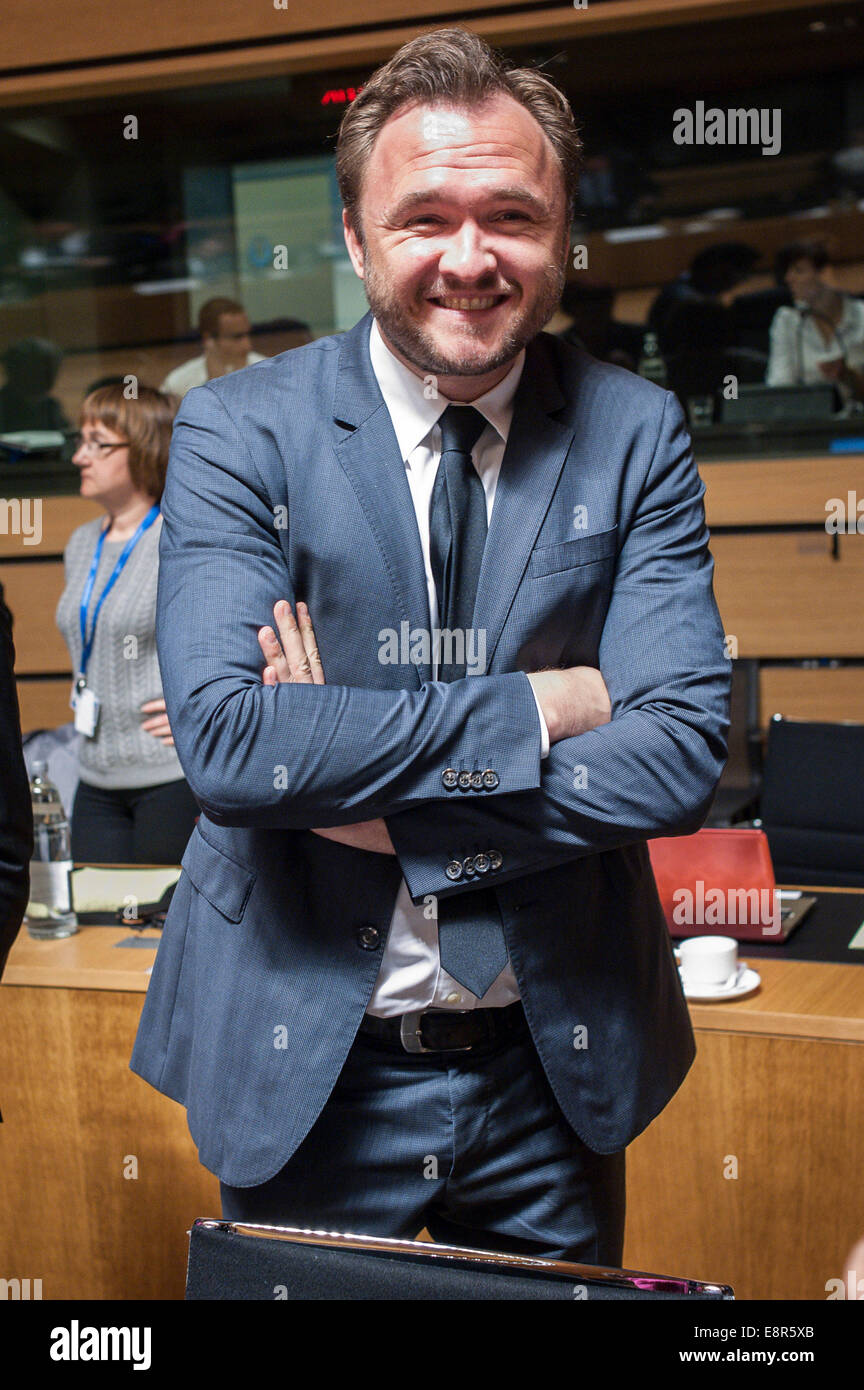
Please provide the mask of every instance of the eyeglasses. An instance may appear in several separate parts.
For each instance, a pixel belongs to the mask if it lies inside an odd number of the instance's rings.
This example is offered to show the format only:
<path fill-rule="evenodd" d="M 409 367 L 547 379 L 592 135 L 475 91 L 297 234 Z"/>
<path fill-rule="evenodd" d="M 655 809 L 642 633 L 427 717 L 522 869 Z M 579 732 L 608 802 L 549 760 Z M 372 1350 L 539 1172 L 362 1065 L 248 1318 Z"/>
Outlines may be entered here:
<path fill-rule="evenodd" d="M 83 451 L 91 454 L 95 453 L 97 457 L 105 457 L 116 449 L 127 447 L 131 441 L 111 442 L 87 439 L 78 431 L 72 438 L 75 452 Z"/>

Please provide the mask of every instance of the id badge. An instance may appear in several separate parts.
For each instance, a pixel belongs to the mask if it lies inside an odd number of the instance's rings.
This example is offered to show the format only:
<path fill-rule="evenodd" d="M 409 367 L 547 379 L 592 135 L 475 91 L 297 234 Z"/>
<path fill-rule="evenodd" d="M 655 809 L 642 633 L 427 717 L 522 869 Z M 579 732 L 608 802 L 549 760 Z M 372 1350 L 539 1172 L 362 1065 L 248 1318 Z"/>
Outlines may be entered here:
<path fill-rule="evenodd" d="M 74 726 L 77 731 L 90 738 L 95 736 L 98 723 L 101 702 L 92 689 L 85 687 L 84 689 L 76 693 L 74 709 L 75 711 Z"/>

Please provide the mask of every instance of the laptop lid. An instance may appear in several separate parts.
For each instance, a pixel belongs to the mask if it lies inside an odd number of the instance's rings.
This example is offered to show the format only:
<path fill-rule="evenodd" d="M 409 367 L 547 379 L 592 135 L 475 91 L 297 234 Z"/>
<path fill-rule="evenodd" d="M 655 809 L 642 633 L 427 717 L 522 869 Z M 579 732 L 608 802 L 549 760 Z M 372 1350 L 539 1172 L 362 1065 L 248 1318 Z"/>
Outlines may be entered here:
<path fill-rule="evenodd" d="M 836 408 L 835 391 L 831 382 L 823 383 L 777 386 L 769 386 L 762 384 L 740 384 L 736 398 L 722 400 L 722 420 L 723 424 L 825 419 L 832 416 Z"/>
<path fill-rule="evenodd" d="M 688 836 L 648 840 L 649 853 L 660 899 L 671 935 L 680 938 L 702 935 L 726 935 L 736 939 L 768 943 L 784 940 L 792 924 L 784 919 L 784 908 L 777 890 L 767 837 L 762 829 L 708 827 Z"/>

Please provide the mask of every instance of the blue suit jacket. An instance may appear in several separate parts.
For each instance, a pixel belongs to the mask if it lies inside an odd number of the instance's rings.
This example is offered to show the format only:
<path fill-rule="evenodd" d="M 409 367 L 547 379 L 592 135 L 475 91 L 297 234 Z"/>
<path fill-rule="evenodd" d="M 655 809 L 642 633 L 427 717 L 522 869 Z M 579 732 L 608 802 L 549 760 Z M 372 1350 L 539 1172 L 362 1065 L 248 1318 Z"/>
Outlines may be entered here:
<path fill-rule="evenodd" d="M 130 1066 L 156 1088 L 184 1104 L 202 1162 L 230 1185 L 257 1185 L 276 1173 L 310 1130 L 336 1081 L 372 993 L 401 875 L 415 900 L 494 886 L 532 1037 L 564 1114 L 583 1140 L 599 1153 L 620 1149 L 649 1123 L 679 1086 L 695 1055 L 692 1033 L 649 863 L 645 837 L 693 832 L 704 818 L 725 759 L 730 671 L 714 597 L 700 482 L 677 400 L 653 385 L 543 333 L 528 346 L 483 559 L 473 624 L 487 632 L 487 671 L 451 684 L 432 682 L 429 666 L 380 661 L 383 629 L 429 628 L 424 564 L 404 463 L 368 356 L 369 314 L 353 328 L 190 391 L 177 415 L 163 506 L 156 636 L 167 708 L 182 767 L 204 811 L 189 842 L 149 988 Z M 600 667 L 614 711 L 610 724 L 556 744 L 541 764 L 537 711 L 525 671 L 580 664 Z M 309 603 L 327 684 L 263 686 L 257 632 L 279 598 Z M 309 829 L 385 817 L 397 856 L 358 851 L 317 836 Z M 495 848 L 502 863 L 481 880 L 451 882 L 447 863 Z M 446 769 L 494 770 L 496 787 L 447 789 Z"/>

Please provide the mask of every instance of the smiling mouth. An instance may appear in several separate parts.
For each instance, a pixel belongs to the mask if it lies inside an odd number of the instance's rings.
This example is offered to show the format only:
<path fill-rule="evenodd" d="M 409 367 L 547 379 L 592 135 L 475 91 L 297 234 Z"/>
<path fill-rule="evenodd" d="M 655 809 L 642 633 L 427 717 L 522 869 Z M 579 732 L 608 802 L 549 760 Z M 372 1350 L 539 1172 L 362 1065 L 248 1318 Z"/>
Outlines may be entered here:
<path fill-rule="evenodd" d="M 491 295 L 475 296 L 454 295 L 431 297 L 430 302 L 437 306 L 445 309 L 466 312 L 484 311 L 497 306 L 509 298 L 509 294 L 495 294 Z"/>

